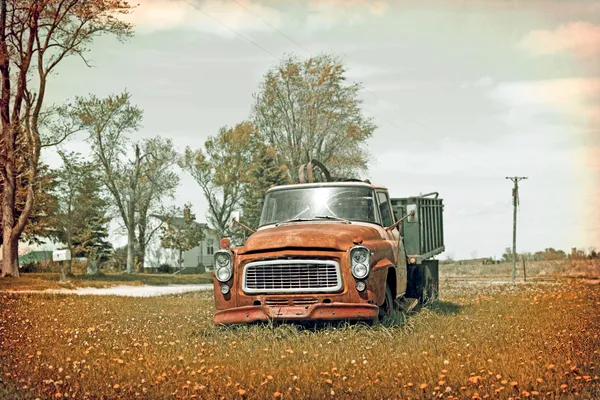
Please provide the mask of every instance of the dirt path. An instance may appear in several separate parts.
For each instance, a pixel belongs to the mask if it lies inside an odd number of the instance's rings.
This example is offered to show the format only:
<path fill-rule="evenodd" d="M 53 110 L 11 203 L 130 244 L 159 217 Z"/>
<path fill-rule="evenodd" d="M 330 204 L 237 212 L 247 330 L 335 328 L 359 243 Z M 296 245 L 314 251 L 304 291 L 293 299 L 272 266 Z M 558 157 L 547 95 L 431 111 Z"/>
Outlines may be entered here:
<path fill-rule="evenodd" d="M 97 295 L 110 295 L 132 297 L 149 297 L 198 291 L 209 291 L 213 289 L 213 284 L 188 284 L 184 285 L 176 285 L 154 286 L 150 285 L 134 286 L 123 285 L 104 288 L 98 288 L 86 287 L 74 289 L 58 289 L 36 290 L 5 290 L 0 293 L 20 293 L 57 294 Z"/>

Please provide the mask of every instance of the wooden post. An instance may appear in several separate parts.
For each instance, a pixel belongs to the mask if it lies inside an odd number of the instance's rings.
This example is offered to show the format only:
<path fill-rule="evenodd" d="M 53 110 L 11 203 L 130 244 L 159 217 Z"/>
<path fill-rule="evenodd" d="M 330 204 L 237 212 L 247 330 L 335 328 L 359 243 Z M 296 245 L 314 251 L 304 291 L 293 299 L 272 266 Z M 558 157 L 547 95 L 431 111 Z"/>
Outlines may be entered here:
<path fill-rule="evenodd" d="M 519 198 L 518 191 L 519 189 L 518 184 L 519 180 L 528 179 L 527 177 L 518 177 L 505 177 L 513 181 L 514 185 L 512 192 L 513 202 L 513 244 L 512 257 L 513 261 L 512 278 L 513 283 L 515 283 L 516 271 L 516 260 L 517 256 L 516 251 L 516 243 L 517 221 L 517 209 L 519 202 Z"/>
<path fill-rule="evenodd" d="M 526 264 L 524 256 L 522 256 L 523 273 L 524 275 L 524 282 L 526 282 Z"/>

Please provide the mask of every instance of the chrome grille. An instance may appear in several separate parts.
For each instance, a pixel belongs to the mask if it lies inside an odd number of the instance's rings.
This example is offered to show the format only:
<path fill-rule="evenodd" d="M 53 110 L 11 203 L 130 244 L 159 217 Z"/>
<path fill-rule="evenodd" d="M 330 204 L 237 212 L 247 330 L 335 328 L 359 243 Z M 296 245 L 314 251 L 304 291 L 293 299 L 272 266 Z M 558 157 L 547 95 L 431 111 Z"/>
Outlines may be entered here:
<path fill-rule="evenodd" d="M 339 264 L 331 260 L 312 260 L 282 259 L 278 260 L 259 261 L 250 263 L 244 267 L 243 280 L 243 290 L 247 293 L 299 293 L 322 292 L 334 292 L 340 290 L 342 286 Z"/>

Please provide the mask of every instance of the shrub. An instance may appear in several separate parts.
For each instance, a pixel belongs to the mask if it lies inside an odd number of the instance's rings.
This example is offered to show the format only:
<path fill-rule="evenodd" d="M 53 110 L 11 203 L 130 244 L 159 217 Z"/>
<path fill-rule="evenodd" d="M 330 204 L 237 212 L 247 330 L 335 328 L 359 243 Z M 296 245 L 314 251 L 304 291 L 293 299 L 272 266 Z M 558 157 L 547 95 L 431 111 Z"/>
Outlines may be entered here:
<path fill-rule="evenodd" d="M 173 273 L 175 269 L 170 265 L 166 263 L 161 263 L 163 264 L 160 264 L 157 270 L 158 270 L 158 273 Z"/>
<path fill-rule="evenodd" d="M 32 273 L 39 272 L 38 269 L 38 263 L 34 262 L 30 262 L 19 266 L 19 269 L 20 273 Z"/>

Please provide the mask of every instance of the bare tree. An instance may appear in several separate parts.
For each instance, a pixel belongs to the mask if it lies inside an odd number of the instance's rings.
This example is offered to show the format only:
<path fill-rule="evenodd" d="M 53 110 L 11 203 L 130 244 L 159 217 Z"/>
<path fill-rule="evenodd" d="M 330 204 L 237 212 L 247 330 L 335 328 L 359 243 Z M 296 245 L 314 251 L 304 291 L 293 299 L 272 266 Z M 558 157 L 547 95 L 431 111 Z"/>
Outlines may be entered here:
<path fill-rule="evenodd" d="M 89 66 L 86 54 L 88 45 L 98 36 L 104 34 L 114 34 L 120 40 L 132 35 L 132 25 L 118 20 L 117 16 L 129 13 L 132 8 L 125 0 L 0 0 L 0 77 L 1 83 L 0 106 L 1 129 L 0 144 L 0 177 L 3 183 L 2 202 L 2 223 L 3 247 L 2 276 L 19 276 L 16 248 L 35 201 L 34 185 L 38 171 L 38 164 L 43 137 L 40 133 L 43 109 L 49 76 L 62 61 L 69 56 L 77 55 Z M 18 142 L 24 138 L 27 145 L 26 160 L 29 185 L 25 205 L 17 219 L 15 215 L 15 201 L 17 182 L 16 155 Z"/>

